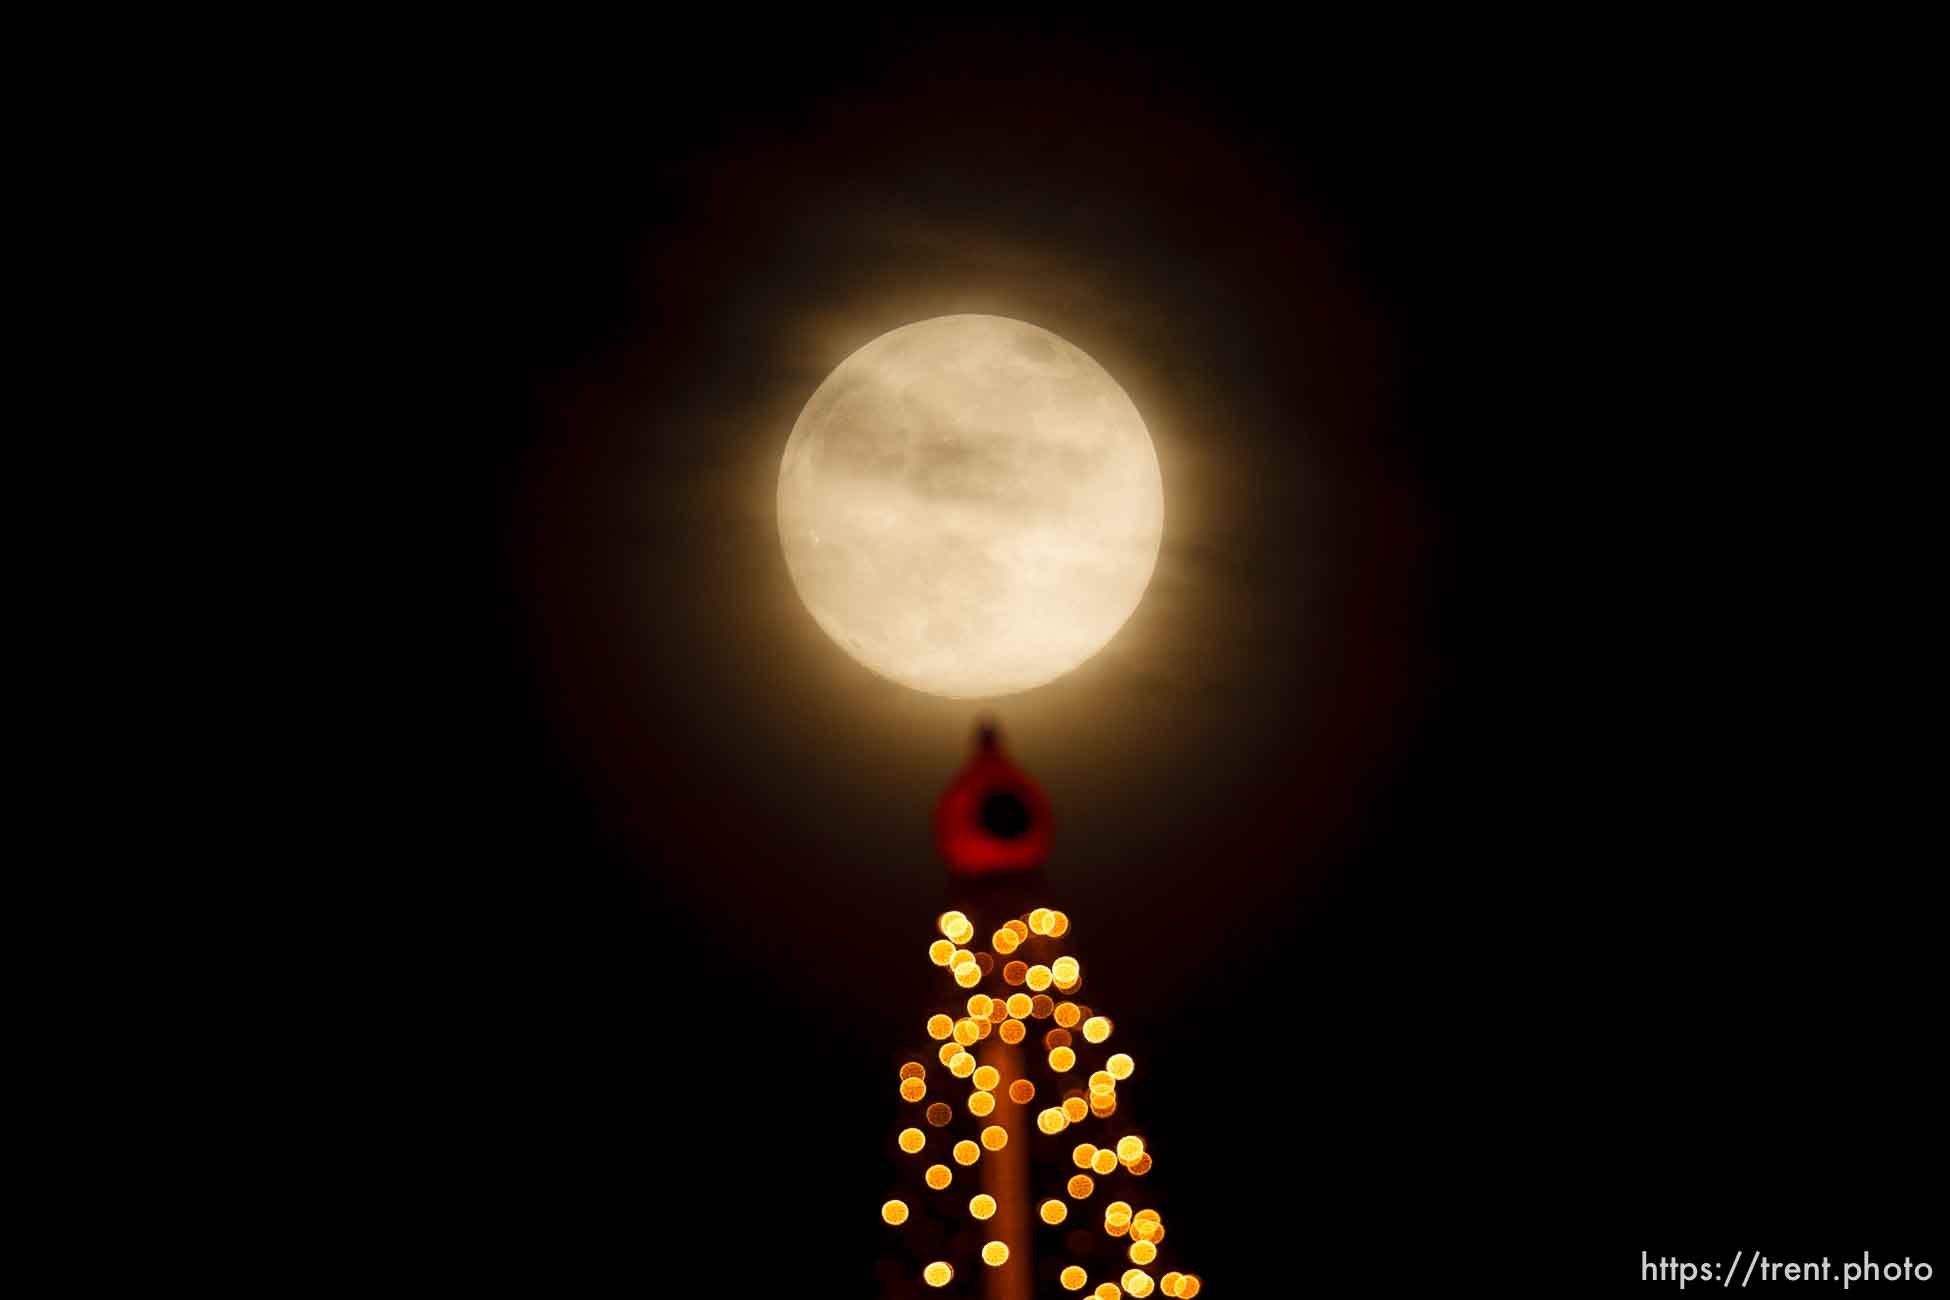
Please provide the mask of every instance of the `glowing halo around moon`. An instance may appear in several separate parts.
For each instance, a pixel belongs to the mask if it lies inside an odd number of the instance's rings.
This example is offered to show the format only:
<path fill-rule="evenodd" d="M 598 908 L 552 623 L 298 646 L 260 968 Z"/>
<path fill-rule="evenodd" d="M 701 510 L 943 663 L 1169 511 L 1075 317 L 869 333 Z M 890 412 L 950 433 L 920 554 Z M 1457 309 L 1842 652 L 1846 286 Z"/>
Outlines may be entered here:
<path fill-rule="evenodd" d="M 797 593 L 820 627 L 857 661 L 886 678 L 929 694 L 958 699 L 1002 696 L 1040 686 L 1076 668 L 1104 647 L 1135 611 L 1155 568 L 1163 526 L 1162 479 L 1149 431 L 1125 391 L 1092 358 L 1057 335 L 1023 321 L 988 315 L 948 315 L 884 333 L 846 358 L 813 393 L 791 431 L 780 466 L 777 505 L 781 543 Z"/>

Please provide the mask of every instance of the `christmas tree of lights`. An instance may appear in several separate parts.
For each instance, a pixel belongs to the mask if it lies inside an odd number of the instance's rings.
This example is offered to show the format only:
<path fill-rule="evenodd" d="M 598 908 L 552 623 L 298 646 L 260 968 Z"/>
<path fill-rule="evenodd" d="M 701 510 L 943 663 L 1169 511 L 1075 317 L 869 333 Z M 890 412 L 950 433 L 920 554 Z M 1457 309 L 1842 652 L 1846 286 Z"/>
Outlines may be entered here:
<path fill-rule="evenodd" d="M 1068 951 L 1072 925 L 1066 913 L 1042 905 L 1015 910 L 1026 891 L 1037 890 L 1050 827 L 1047 806 L 1034 782 L 1002 757 L 993 728 L 985 726 L 976 758 L 944 795 L 936 820 L 937 839 L 953 871 L 955 906 L 940 914 L 927 956 L 939 985 L 938 1007 L 924 1023 L 930 1048 L 901 1061 L 896 1088 L 906 1116 L 895 1141 L 903 1192 L 884 1201 L 880 1216 L 890 1229 L 921 1232 L 911 1247 L 926 1288 L 947 1288 L 974 1272 L 991 1300 L 1028 1300 L 1039 1274 L 1069 1292 L 1099 1297 L 1194 1297 L 1203 1289 L 1198 1274 L 1164 1266 L 1165 1221 L 1143 1194 L 1155 1158 L 1143 1135 L 1119 1120 L 1120 1092 L 1137 1075 L 1137 1062 L 1117 1044 L 1113 1018 L 1082 999 L 1082 964 Z"/>

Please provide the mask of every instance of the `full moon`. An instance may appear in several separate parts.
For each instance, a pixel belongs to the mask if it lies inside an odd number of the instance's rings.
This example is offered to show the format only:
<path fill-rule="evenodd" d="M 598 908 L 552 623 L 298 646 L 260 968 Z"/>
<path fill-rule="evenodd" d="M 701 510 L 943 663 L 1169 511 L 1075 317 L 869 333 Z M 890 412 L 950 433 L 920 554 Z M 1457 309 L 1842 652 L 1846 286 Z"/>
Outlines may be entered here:
<path fill-rule="evenodd" d="M 919 691 L 956 699 L 1002 696 L 1042 685 L 1076 668 L 1105 646 L 1133 613 L 1154 571 L 1164 523 L 1162 481 L 1149 431 L 1126 393 L 1093 358 L 1055 334 L 1019 320 L 985 315 L 950 315 L 910 324 L 880 336 L 846 358 L 817 388 L 799 416 L 785 447 L 778 481 L 778 521 L 785 558 L 799 596 L 824 632 L 869 670 Z"/>

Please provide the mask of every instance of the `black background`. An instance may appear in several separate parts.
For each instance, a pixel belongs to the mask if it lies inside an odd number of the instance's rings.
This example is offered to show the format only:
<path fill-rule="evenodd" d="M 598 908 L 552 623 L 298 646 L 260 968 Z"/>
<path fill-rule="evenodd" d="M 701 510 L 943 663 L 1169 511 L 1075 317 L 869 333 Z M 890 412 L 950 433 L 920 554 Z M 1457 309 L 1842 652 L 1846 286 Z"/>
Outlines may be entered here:
<path fill-rule="evenodd" d="M 669 267 L 718 161 L 774 158 L 841 98 L 885 124 L 859 151 L 797 157 L 792 175 L 872 176 L 889 140 L 950 159 L 930 201 L 987 215 L 985 178 L 1000 172 L 1028 214 L 1079 185 L 1073 154 L 1024 143 L 1067 128 L 1119 161 L 1081 179 L 1093 196 L 1146 192 L 1171 240 L 1247 229 L 1249 252 L 1304 227 L 1359 288 L 1324 334 L 1372 342 L 1379 393 L 1322 397 L 1385 411 L 1337 454 L 1413 481 L 1425 524 L 1414 586 L 1420 701 L 1363 784 L 1302 847 L 1282 815 L 1328 778 L 1276 748 L 1254 751 L 1241 813 L 1203 853 L 1259 864 L 1258 928 L 1230 942 L 1173 886 L 1139 895 L 1194 934 L 1173 985 L 1143 959 L 1153 936 L 1087 942 L 1120 891 L 1102 875 L 1054 885 L 1107 1000 L 1128 989 L 1120 1027 L 1156 1059 L 1142 1103 L 1175 1236 L 1218 1293 L 1374 1293 L 1462 1268 L 1510 1271 L 1491 1289 L 1572 1294 L 1637 1287 L 1638 1254 L 1905 1252 L 1940 1202 L 1940 1145 L 1923 872 L 1862 829 L 1842 783 L 1813 780 L 1804 760 L 1824 711 L 1802 702 L 1750 614 L 1761 589 L 1742 484 L 1748 446 L 1723 390 L 1745 361 L 1720 309 L 1748 272 L 1750 174 L 1804 137 L 1791 96 L 1754 88 L 1689 42 L 1569 40 L 1533 60 L 1513 33 L 1450 33 L 1421 49 L 1299 26 L 1279 33 L 794 25 L 647 38 L 619 63 L 525 51 L 410 70 L 361 218 L 382 235 L 398 305 L 380 327 L 413 409 L 381 449 L 438 493 L 400 503 L 413 548 L 378 629 L 412 718 L 369 758 L 372 834 L 360 836 L 387 960 L 347 969 L 344 987 L 379 1012 L 349 1042 L 362 1131 L 377 1154 L 334 1213 L 350 1237 L 413 1251 L 432 1275 L 545 1287 L 703 1285 L 757 1295 L 765 1278 L 823 1295 L 873 1292 L 896 1111 L 888 1081 L 926 1007 L 919 966 L 880 968 L 925 940 L 929 912 L 819 880 L 833 849 L 772 896 L 723 865 L 773 833 L 736 824 L 747 807 L 805 799 L 697 758 L 698 705 L 654 705 L 609 724 L 637 742 L 591 733 L 537 617 L 579 561 L 546 520 L 563 496 L 535 490 L 538 463 L 584 485 L 610 465 L 578 377 L 593 359 L 660 353 L 730 384 L 736 369 L 682 323 L 739 276 L 737 239 Z M 1134 103 L 1152 92 L 1247 161 L 1260 184 L 1245 208 L 1136 178 L 1203 175 Z M 738 906 L 836 933 L 828 966 L 754 956 Z M 1231 1101 L 1253 1059 L 1275 1077 L 1266 1112 L 1247 1120 Z M 1222 281 L 1265 319 L 1248 258 Z M 720 653 L 704 627 L 670 661 Z M 692 564 L 675 537 L 659 574 Z"/>

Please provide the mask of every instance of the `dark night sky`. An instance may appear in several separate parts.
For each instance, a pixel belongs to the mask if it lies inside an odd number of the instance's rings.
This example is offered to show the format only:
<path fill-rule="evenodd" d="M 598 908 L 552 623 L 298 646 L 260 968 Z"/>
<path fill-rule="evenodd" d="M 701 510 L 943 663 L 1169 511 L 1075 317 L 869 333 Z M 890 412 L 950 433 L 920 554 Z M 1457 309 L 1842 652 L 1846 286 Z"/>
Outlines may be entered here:
<path fill-rule="evenodd" d="M 1817 905 L 1799 868 L 1763 869 L 1737 828 L 1761 801 L 1673 728 L 1710 690 L 1671 634 L 1710 606 L 1674 537 L 1702 514 L 1681 491 L 1650 538 L 1619 534 L 1660 480 L 1644 449 L 1685 442 L 1684 386 L 1660 291 L 1696 255 L 1663 197 L 1711 169 L 1649 148 L 1677 130 L 1671 107 L 1594 63 L 1512 73 L 1297 31 L 1287 36 L 800 30 L 751 51 L 743 34 L 657 47 L 629 77 L 514 62 L 428 98 L 396 166 L 431 203 L 405 220 L 430 269 L 413 319 L 447 398 L 423 434 L 455 521 L 426 573 L 435 632 L 412 650 L 434 696 L 424 804 L 436 810 L 400 867 L 437 900 L 425 1034 L 406 1033 L 439 1079 L 428 1106 L 467 1191 L 435 1217 L 487 1274 L 652 1282 L 766 1254 L 817 1269 L 823 1294 L 872 1294 L 896 1063 L 932 1007 L 923 949 L 946 890 L 926 819 L 984 713 L 1052 796 L 1059 825 L 1049 875 L 1097 994 L 1153 1065 L 1139 1115 L 1159 1150 L 1158 1194 L 1224 1294 L 1268 1293 L 1291 1268 L 1324 1291 L 1367 1293 L 1371 1260 L 1541 1232 L 1588 1270 L 1748 1221 L 1717 1205 L 1792 1206 L 1778 1172 L 1805 1157 L 1828 1169 L 1875 1140 L 1856 1127 L 1914 1077 L 1722 1055 L 1724 1022 L 1790 1034 L 1903 1023 L 1911 973 L 1895 953 L 1801 947 L 1791 924 Z M 793 594 L 771 511 L 780 451 L 805 398 L 843 356 L 894 325 L 959 311 L 1034 321 L 1087 350 L 1127 388 L 1158 442 L 1168 521 L 1156 576 L 1130 624 L 1082 669 L 1027 694 L 979 704 L 926 697 L 871 675 L 825 638 Z M 1295 1169 L 1275 1175 L 1235 1146 L 1240 1061 L 1278 1063 Z M 1685 1151 L 1732 1151 L 1711 1187 L 1674 1170 Z M 1723 928 L 1749 906 L 1781 928 Z"/>

